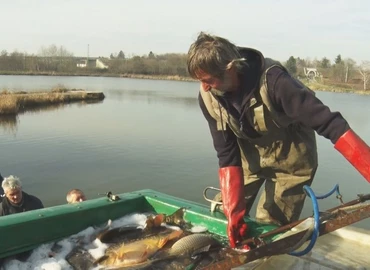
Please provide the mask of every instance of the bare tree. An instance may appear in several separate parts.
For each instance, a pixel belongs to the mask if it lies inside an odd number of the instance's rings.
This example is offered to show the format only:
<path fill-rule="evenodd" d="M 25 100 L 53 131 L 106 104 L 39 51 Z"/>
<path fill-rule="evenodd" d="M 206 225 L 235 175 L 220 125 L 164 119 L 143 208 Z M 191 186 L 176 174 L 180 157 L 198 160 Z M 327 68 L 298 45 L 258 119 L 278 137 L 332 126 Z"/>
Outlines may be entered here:
<path fill-rule="evenodd" d="M 353 72 L 355 65 L 356 67 L 356 62 L 352 59 L 350 58 L 348 58 L 344 60 L 345 68 L 345 83 L 349 83 L 348 82 Z"/>
<path fill-rule="evenodd" d="M 46 57 L 72 57 L 73 55 L 73 53 L 68 51 L 64 46 L 60 46 L 58 47 L 54 44 L 53 44 L 46 47 L 42 46 L 39 51 L 39 56 Z"/>
<path fill-rule="evenodd" d="M 359 65 L 358 70 L 362 77 L 363 83 L 363 90 L 367 90 L 367 85 L 370 79 L 370 61 L 363 61 L 361 65 Z"/>

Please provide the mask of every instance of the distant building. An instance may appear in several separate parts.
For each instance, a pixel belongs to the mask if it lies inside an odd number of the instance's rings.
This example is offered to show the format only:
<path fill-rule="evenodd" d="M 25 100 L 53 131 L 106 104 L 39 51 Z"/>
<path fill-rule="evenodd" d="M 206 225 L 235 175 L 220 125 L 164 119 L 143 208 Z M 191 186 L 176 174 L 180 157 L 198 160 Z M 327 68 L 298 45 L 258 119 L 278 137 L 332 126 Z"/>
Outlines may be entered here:
<path fill-rule="evenodd" d="M 108 69 L 107 60 L 103 60 L 102 58 L 98 58 L 96 61 L 96 68 L 103 69 Z"/>
<path fill-rule="evenodd" d="M 312 79 L 316 78 L 321 77 L 321 75 L 316 68 L 308 68 L 304 67 L 304 72 L 306 76 L 308 79 Z"/>
<path fill-rule="evenodd" d="M 78 58 L 77 64 L 76 64 L 78 68 L 87 68 L 85 67 L 91 68 L 104 69 L 108 69 L 109 67 L 107 64 L 108 60 L 106 60 L 102 58 L 88 58 L 90 59 L 82 58 Z"/>

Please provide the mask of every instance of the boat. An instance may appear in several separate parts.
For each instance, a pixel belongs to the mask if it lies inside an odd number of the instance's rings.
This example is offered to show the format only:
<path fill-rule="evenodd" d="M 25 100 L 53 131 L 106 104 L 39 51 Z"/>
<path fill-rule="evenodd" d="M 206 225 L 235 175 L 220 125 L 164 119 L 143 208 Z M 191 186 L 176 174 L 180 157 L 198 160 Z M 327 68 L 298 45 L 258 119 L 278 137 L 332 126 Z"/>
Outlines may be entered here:
<path fill-rule="evenodd" d="M 136 191 L 119 194 L 108 192 L 106 196 L 74 204 L 67 204 L 6 216 L 0 218 L 0 259 L 32 250 L 42 244 L 55 242 L 82 231 L 90 226 L 99 226 L 109 220 L 113 220 L 132 213 L 143 212 L 161 213 L 169 215 L 181 208 L 186 208 L 184 219 L 192 224 L 206 227 L 209 232 L 227 240 L 226 233 L 227 220 L 221 211 L 211 211 L 209 205 L 197 203 L 149 189 Z M 306 219 L 286 227 L 285 229 L 271 224 L 261 224 L 249 217 L 245 218 L 249 228 L 248 239 L 242 243 L 251 244 L 254 248 L 247 252 L 233 252 L 229 258 L 210 265 L 206 269 L 230 269 L 246 266 L 251 263 L 258 263 L 260 268 L 252 269 L 296 269 L 301 266 L 312 265 L 312 269 L 317 269 L 318 264 L 323 269 L 349 269 L 361 267 L 370 267 L 370 260 L 367 253 L 370 248 L 370 236 L 369 231 L 350 228 L 341 228 L 366 218 L 370 216 L 370 207 L 366 201 L 370 199 L 368 194 L 334 209 L 328 213 L 337 213 L 336 217 L 332 215 L 320 224 L 319 238 L 313 250 L 304 256 L 285 255 L 291 246 L 295 246 L 299 241 L 307 242 L 312 232 L 307 233 L 312 226 L 298 229 L 299 224 L 303 224 Z M 351 213 L 347 212 L 351 206 Z M 261 242 L 256 244 L 256 240 Z"/>

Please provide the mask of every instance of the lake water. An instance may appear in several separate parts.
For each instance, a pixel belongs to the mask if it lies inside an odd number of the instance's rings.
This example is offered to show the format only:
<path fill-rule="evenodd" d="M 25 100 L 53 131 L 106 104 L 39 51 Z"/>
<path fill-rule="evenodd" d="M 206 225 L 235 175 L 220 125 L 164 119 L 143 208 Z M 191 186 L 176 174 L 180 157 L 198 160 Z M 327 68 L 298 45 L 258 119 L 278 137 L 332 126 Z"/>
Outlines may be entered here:
<path fill-rule="evenodd" d="M 198 83 L 174 81 L 95 77 L 23 76 L 0 76 L 0 89 L 33 91 L 34 90 L 48 90 L 59 85 L 70 88 L 103 91 L 106 96 L 105 101 L 94 104 L 75 104 L 44 110 L 39 110 L 21 114 L 16 118 L 0 121 L 0 171 L 3 176 L 13 174 L 21 178 L 25 191 L 40 197 L 46 206 L 64 204 L 67 191 L 72 188 L 80 188 L 84 190 L 88 198 L 96 198 L 109 191 L 120 193 L 149 188 L 165 193 L 205 204 L 201 191 L 207 186 L 218 186 L 218 163 L 206 121 L 202 115 L 197 102 Z M 357 194 L 370 193 L 370 186 L 362 177 L 333 147 L 331 142 L 317 135 L 319 151 L 319 168 L 312 188 L 318 194 L 326 193 L 338 183 L 345 202 L 356 198 Z M 370 143 L 370 123 L 368 119 L 370 112 L 370 96 L 322 92 L 317 92 L 317 96 L 334 110 L 340 110 L 352 127 L 366 142 Z M 321 211 L 333 207 L 339 203 L 334 196 L 319 202 Z M 302 216 L 312 215 L 311 202 L 308 198 Z M 365 220 L 355 226 L 370 229 L 370 220 Z"/>

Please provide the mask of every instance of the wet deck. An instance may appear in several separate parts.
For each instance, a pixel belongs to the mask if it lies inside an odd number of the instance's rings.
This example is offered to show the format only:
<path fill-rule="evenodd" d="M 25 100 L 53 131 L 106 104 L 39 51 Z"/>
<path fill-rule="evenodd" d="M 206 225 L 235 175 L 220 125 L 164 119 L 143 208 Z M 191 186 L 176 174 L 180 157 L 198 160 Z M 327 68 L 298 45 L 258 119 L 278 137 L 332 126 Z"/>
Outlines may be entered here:
<path fill-rule="evenodd" d="M 260 260 L 259 262 L 252 262 L 241 267 L 233 268 L 236 269 L 253 269 L 257 270 L 276 269 L 292 270 L 295 269 L 305 269 L 309 270 L 314 269 L 326 270 L 333 269 L 339 270 L 340 269 L 346 270 L 353 269 L 370 269 L 370 231 L 356 228 L 354 227 L 346 227 L 318 238 L 313 250 L 309 253 L 301 257 L 286 255 L 273 256 L 264 260 Z"/>

